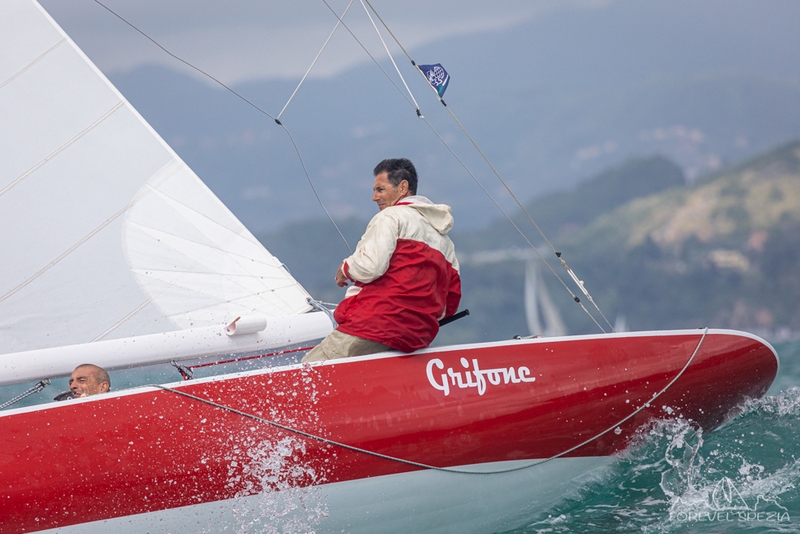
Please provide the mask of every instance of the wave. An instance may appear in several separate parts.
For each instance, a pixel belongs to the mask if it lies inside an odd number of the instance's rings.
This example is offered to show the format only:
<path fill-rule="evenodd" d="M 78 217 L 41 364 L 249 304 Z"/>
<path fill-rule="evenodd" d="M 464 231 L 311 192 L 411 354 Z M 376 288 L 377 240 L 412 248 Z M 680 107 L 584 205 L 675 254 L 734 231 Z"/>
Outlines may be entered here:
<path fill-rule="evenodd" d="M 620 455 L 606 475 L 585 485 L 574 497 L 567 498 L 516 533 L 547 532 L 557 533 L 580 532 L 644 532 L 650 534 L 697 532 L 797 532 L 800 527 L 800 388 L 795 387 L 761 399 L 748 401 L 737 416 L 712 433 L 705 433 L 685 420 L 658 420 L 639 432 L 632 445 Z"/>

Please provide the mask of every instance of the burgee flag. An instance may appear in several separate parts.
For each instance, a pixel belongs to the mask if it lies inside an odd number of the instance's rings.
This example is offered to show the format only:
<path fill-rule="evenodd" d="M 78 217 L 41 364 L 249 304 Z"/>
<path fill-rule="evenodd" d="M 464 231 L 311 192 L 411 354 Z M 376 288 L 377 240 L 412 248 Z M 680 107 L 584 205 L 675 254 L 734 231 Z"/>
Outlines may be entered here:
<path fill-rule="evenodd" d="M 418 66 L 429 82 L 437 92 L 440 98 L 442 97 L 449 83 L 449 75 L 441 64 L 434 64 L 430 65 L 418 65 Z"/>

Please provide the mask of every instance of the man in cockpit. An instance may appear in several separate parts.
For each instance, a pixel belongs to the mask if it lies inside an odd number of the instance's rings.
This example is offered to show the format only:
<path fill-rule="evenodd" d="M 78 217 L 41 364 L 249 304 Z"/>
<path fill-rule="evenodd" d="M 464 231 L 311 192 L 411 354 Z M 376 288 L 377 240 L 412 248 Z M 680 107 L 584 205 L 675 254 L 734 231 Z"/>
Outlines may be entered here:
<path fill-rule="evenodd" d="M 69 382 L 69 391 L 59 395 L 53 400 L 64 400 L 74 398 L 80 398 L 95 394 L 104 393 L 110 390 L 111 381 L 107 372 L 101 367 L 91 364 L 82 364 L 75 368 L 71 375 Z"/>
<path fill-rule="evenodd" d="M 340 287 L 349 286 L 344 299 L 335 310 L 336 329 L 302 359 L 307 362 L 362 355 L 391 350 L 411 352 L 428 346 L 438 333 L 440 319 L 451 316 L 457 311 L 461 296 L 460 274 L 454 246 L 448 235 L 453 223 L 450 206 L 434 203 L 425 197 L 417 195 L 417 173 L 411 161 L 403 158 L 382 160 L 374 169 L 373 200 L 380 210 L 370 222 L 354 253 L 339 265 L 335 280 Z"/>

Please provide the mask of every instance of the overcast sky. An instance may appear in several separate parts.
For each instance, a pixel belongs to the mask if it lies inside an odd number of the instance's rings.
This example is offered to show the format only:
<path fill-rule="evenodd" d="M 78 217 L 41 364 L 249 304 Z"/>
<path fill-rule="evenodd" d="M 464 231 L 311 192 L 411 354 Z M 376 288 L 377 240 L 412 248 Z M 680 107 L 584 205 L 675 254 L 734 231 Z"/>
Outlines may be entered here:
<path fill-rule="evenodd" d="M 800 135 L 797 105 L 800 84 L 796 23 L 800 10 L 795 0 L 369 0 L 402 43 L 420 62 L 443 62 L 454 77 L 446 99 L 518 195 L 525 200 L 546 191 L 563 189 L 633 157 L 658 153 L 668 156 L 692 178 L 767 150 Z M 267 210 L 275 221 L 314 212 L 313 195 L 300 205 L 307 183 L 301 165 L 287 154 L 273 124 L 170 56 L 92 0 L 39 0 L 55 19 L 204 180 L 251 229 L 259 229 Z M 410 156 L 424 172 L 470 179 L 428 130 L 424 130 L 345 28 L 340 28 L 310 75 L 324 80 L 306 84 L 281 119 L 291 128 L 326 201 L 339 216 L 370 213 L 373 204 L 353 192 L 369 188 L 371 164 L 390 154 Z M 276 116 L 338 21 L 322 0 L 100 0 L 175 54 L 237 89 Z M 485 165 L 421 82 L 384 29 L 379 26 L 426 116 L 476 171 Z M 443 179 L 431 185 L 431 195 L 445 194 L 456 209 L 485 214 L 483 193 L 472 185 L 454 189 Z M 344 20 L 385 67 L 387 58 L 359 0 L 355 0 Z M 195 76 L 204 86 L 160 68 L 140 69 L 150 64 Z M 504 188 L 489 174 L 495 196 L 505 202 Z M 326 0 L 340 14 L 351 0 Z M 270 176 L 291 177 L 291 181 L 266 178 L 266 167 Z M 488 219 L 472 218 L 471 223 L 482 224 Z"/>
<path fill-rule="evenodd" d="M 249 0 L 101 0 L 108 6 L 175 54 L 205 70 L 229 84 L 275 78 L 294 79 L 303 75 L 336 24 L 337 19 L 322 0 L 271 0 L 255 2 Z M 410 49 L 447 37 L 499 30 L 520 24 L 544 13 L 559 9 L 596 9 L 608 4 L 611 0 L 370 0 L 373 6 L 406 48 Z M 103 71 L 112 74 L 153 63 L 179 69 L 179 64 L 125 25 L 92 0 L 40 0 L 42 4 Z M 330 77 L 353 65 L 370 60 L 344 28 L 340 28 L 311 73 L 311 77 Z M 374 53 L 380 53 L 380 44 L 359 0 L 354 0 L 344 21 Z M 344 13 L 350 0 L 328 0 L 328 4 L 338 13 Z M 391 39 L 381 27 L 385 40 Z"/>

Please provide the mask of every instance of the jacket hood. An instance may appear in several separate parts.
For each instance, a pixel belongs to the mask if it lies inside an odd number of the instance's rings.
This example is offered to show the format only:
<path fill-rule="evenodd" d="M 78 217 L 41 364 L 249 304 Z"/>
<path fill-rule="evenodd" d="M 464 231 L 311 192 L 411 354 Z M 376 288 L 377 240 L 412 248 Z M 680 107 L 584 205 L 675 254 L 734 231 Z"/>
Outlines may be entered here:
<path fill-rule="evenodd" d="M 431 225 L 436 230 L 441 234 L 445 235 L 452 229 L 454 222 L 451 212 L 452 210 L 450 206 L 443 204 L 434 204 L 428 198 L 419 195 L 415 195 L 404 198 L 395 205 L 400 206 L 406 206 L 417 210 Z"/>

